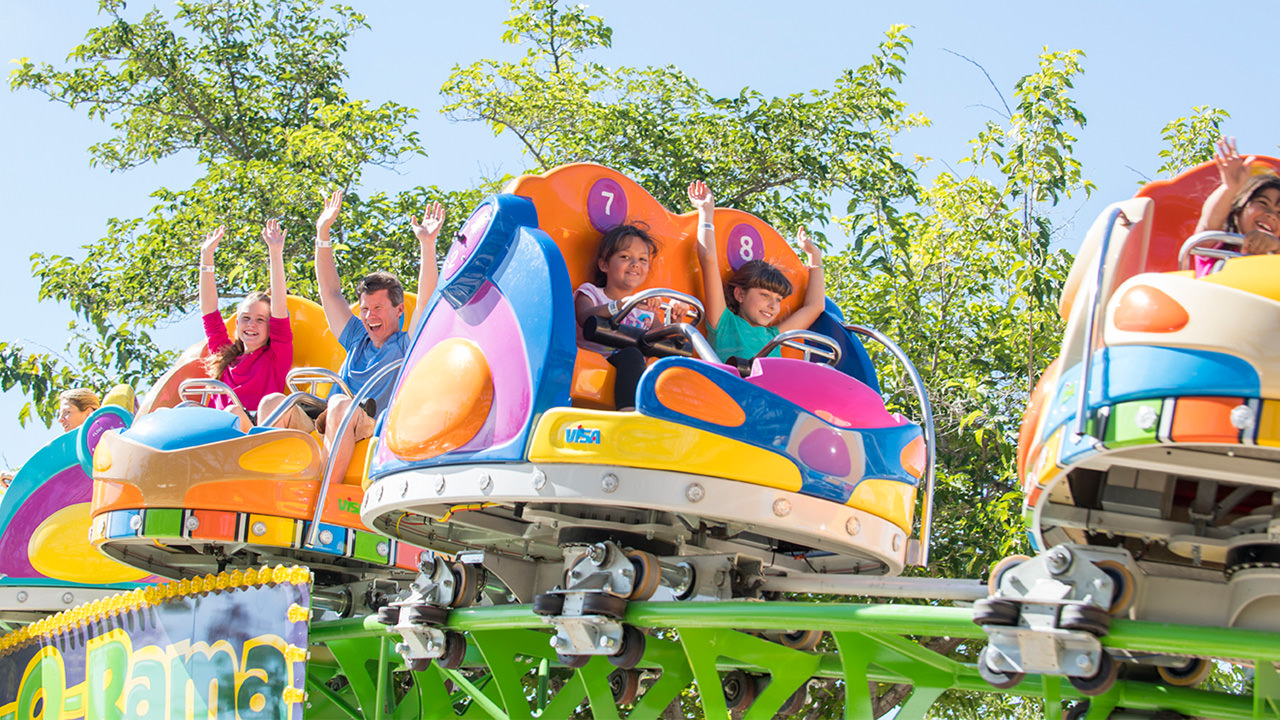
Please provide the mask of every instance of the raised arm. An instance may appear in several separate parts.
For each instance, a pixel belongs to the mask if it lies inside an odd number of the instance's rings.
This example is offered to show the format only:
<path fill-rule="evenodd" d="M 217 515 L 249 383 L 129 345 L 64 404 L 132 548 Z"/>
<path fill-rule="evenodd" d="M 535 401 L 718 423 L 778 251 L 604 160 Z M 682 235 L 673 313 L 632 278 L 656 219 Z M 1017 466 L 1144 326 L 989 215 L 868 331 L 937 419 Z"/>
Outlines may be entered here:
<path fill-rule="evenodd" d="M 1240 189 L 1249 178 L 1251 165 L 1256 161 L 1254 156 L 1243 158 L 1237 153 L 1235 138 L 1222 138 L 1217 141 L 1217 150 L 1214 157 L 1220 176 L 1220 185 L 1206 198 L 1195 232 L 1210 230 L 1225 230 L 1232 204 Z"/>
<path fill-rule="evenodd" d="M 325 202 L 323 210 L 316 222 L 315 270 L 318 288 L 322 306 L 330 330 L 335 337 L 339 337 L 350 318 L 354 316 L 346 299 L 343 295 L 330 241 L 330 229 L 340 213 L 343 196 L 342 190 L 336 190 Z"/>
<path fill-rule="evenodd" d="M 446 215 L 444 207 L 439 202 L 426 206 L 420 223 L 413 215 L 409 217 L 411 227 L 420 244 L 420 264 L 417 289 L 417 301 L 413 314 L 407 327 L 414 328 L 438 282 L 438 270 L 436 256 L 436 246 L 438 235 Z"/>
<path fill-rule="evenodd" d="M 821 315 L 825 307 L 825 285 L 821 251 L 811 240 L 803 227 L 796 234 L 807 257 L 808 279 L 804 305 L 779 324 L 779 331 L 806 329 Z"/>
<path fill-rule="evenodd" d="M 283 257 L 286 232 L 282 230 L 277 220 L 272 219 L 268 221 L 262 232 L 262 236 L 268 248 L 270 273 L 270 287 L 271 313 L 274 318 L 285 318 L 289 317 L 286 297 L 287 291 L 287 285 Z"/>
<path fill-rule="evenodd" d="M 216 285 L 215 254 L 218 245 L 225 233 L 225 226 L 220 226 L 213 231 L 207 234 L 201 246 L 198 290 L 200 310 L 202 316 L 218 310 L 218 297 Z"/>
<path fill-rule="evenodd" d="M 707 327 L 718 327 L 720 318 L 726 307 L 723 283 L 720 272 L 714 225 L 714 198 L 706 183 L 700 180 L 691 183 L 687 192 L 691 204 L 697 209 L 699 218 L 698 231 L 698 256 L 703 278 L 703 298 Z"/>

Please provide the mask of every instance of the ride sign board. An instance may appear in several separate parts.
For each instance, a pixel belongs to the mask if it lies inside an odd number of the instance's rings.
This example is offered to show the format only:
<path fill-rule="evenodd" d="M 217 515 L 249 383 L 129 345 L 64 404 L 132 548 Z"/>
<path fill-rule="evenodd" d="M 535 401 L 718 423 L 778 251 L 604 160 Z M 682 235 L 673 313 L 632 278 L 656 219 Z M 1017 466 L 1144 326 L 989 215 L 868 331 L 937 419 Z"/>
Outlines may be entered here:
<path fill-rule="evenodd" d="M 223 573 L 124 593 L 67 611 L 0 638 L 0 720 L 46 718 L 108 720 L 222 720 L 289 720 L 302 717 L 309 610 L 309 572 L 302 568 L 267 568 L 257 571 Z"/>

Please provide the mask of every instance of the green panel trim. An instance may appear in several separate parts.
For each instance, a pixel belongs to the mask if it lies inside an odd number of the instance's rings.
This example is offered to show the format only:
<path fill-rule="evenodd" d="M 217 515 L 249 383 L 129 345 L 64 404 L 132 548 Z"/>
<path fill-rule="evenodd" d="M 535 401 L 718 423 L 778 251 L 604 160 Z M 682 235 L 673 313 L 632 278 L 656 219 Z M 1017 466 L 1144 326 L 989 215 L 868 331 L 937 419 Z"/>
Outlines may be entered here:
<path fill-rule="evenodd" d="M 143 535 L 150 537 L 161 537 L 178 538 L 182 537 L 182 523 L 183 509 L 149 509 L 144 512 Z"/>
<path fill-rule="evenodd" d="M 1149 399 L 1120 403 L 1112 407 L 1102 440 L 1108 449 L 1114 449 L 1147 444 L 1154 444 L 1158 442 L 1157 432 L 1160 424 L 1160 415 L 1163 403 L 1163 399 Z M 1137 422 L 1137 417 L 1141 408 L 1149 408 L 1156 413 L 1156 422 L 1148 429 L 1142 429 Z"/>
<path fill-rule="evenodd" d="M 389 564 L 392 541 L 384 537 L 361 531 L 354 531 L 354 539 L 351 557 L 369 562 L 384 564 Z M 380 545 L 384 548 L 384 552 L 379 552 Z"/>

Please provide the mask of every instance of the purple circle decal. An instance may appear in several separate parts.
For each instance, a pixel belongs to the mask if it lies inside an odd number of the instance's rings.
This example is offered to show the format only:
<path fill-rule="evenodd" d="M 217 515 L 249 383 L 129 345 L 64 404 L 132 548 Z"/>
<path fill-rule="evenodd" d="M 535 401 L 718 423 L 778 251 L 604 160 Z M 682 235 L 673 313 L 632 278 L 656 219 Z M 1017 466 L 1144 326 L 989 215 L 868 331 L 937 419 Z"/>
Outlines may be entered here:
<path fill-rule="evenodd" d="M 761 260 L 765 259 L 764 241 L 759 231 L 751 225 L 746 223 L 741 223 L 733 227 L 726 244 L 727 259 L 731 270 L 736 271 L 745 263 L 754 260 Z"/>
<path fill-rule="evenodd" d="M 853 468 L 847 445 L 839 432 L 831 428 L 818 428 L 806 436 L 799 444 L 798 453 L 801 461 L 814 470 L 835 477 L 846 477 Z"/>
<path fill-rule="evenodd" d="M 627 216 L 628 206 L 626 195 L 621 185 L 613 179 L 603 178 L 594 183 L 588 192 L 587 205 L 588 220 L 597 231 L 605 232 L 623 223 Z"/>
<path fill-rule="evenodd" d="M 120 429 L 126 427 L 125 421 L 117 415 L 110 413 L 105 413 L 97 418 L 88 429 L 86 436 L 86 440 L 88 448 L 91 452 L 95 449 L 103 434 L 109 430 L 116 429 Z"/>
<path fill-rule="evenodd" d="M 447 254 L 441 270 L 441 280 L 448 279 L 465 261 L 470 255 L 487 229 L 493 214 L 493 203 L 487 203 L 480 206 L 467 221 L 456 236 Z"/>

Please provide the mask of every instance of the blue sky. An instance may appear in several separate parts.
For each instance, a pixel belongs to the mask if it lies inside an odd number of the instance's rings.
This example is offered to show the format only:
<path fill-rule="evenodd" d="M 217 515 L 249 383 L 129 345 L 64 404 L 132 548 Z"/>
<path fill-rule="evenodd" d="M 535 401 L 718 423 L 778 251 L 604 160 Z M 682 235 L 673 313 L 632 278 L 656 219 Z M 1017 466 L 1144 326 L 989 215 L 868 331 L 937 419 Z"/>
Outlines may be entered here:
<path fill-rule="evenodd" d="M 911 131 L 896 142 L 900 151 L 954 164 L 1000 102 L 982 72 L 952 52 L 980 62 L 1011 103 L 1016 79 L 1034 70 L 1041 49 L 1083 49 L 1087 56 L 1073 97 L 1090 122 L 1078 133 L 1077 156 L 1098 188 L 1091 200 L 1068 200 L 1059 212 L 1065 245 L 1071 250 L 1102 206 L 1135 193 L 1140 174 L 1155 177 L 1162 126 L 1200 104 L 1229 109 L 1228 133 L 1239 137 L 1242 151 L 1278 154 L 1274 45 L 1233 29 L 1237 24 L 1270 29 L 1280 24 L 1280 6 L 1273 4 L 1110 3 L 798 2 L 787 5 L 745 1 L 603 0 L 589 5 L 614 28 L 614 48 L 597 58 L 609 65 L 676 65 L 717 94 L 735 94 L 746 85 L 773 96 L 829 86 L 842 69 L 864 63 L 890 24 L 907 23 L 914 41 L 901 94 L 913 110 L 932 118 L 933 127 Z M 29 254 L 38 251 L 80 257 L 81 246 L 103 236 L 108 217 L 138 217 L 152 205 L 148 193 L 160 186 L 182 187 L 195 176 L 190 158 L 177 158 L 116 175 L 90 166 L 86 147 L 107 137 L 108 127 L 34 93 L 0 91 L 0 209 L 8 227 L 0 246 L 1 338 L 61 350 L 71 316 L 65 307 L 36 301 L 38 285 L 30 276 Z M 429 155 L 390 171 L 366 173 L 365 189 L 393 191 L 425 183 L 455 188 L 525 167 L 517 144 L 478 125 L 455 125 L 439 115 L 441 86 L 453 65 L 515 52 L 498 41 L 508 6 L 497 0 L 461 3 L 378 1 L 357 4 L 373 28 L 352 38 L 346 58 L 351 96 L 379 102 L 390 99 L 420 109 L 418 127 Z M 98 19 L 95 2 L 0 0 L 0 55 L 59 63 Z M 58 433 L 38 425 L 18 428 L 19 394 L 0 394 L 0 468 L 17 466 Z M 183 347 L 201 338 L 198 320 L 186 317 L 159 335 L 166 344 Z M 150 6 L 130 2 L 130 13 Z"/>

